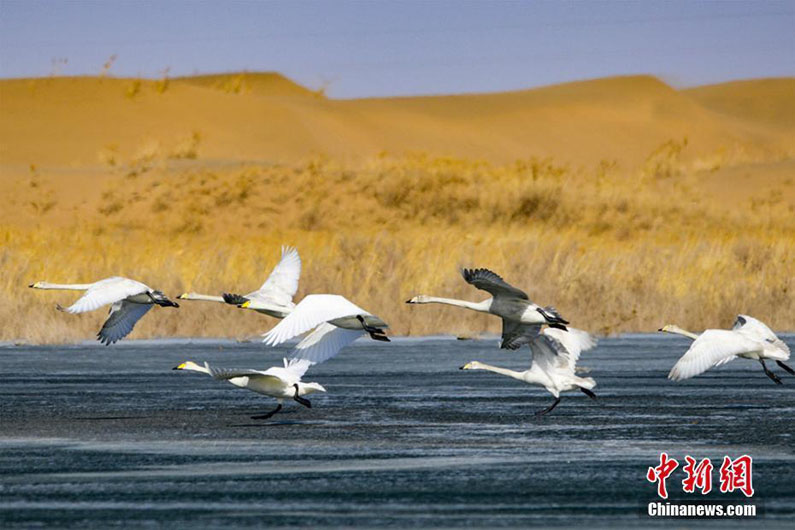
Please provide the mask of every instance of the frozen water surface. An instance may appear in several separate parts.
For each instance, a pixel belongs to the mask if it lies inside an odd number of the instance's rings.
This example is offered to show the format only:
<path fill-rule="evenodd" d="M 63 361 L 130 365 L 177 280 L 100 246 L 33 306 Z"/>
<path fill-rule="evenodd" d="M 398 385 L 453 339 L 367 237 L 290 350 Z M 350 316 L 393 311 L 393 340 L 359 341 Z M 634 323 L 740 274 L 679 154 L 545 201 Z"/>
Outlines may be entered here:
<path fill-rule="evenodd" d="M 207 361 L 229 367 L 262 368 L 279 363 L 287 349 L 273 350 L 256 343 L 240 344 L 218 341 L 126 341 L 114 346 L 0 347 L 0 525 L 4 528 L 43 526 L 94 528 L 152 526 L 204 528 L 222 526 L 388 527 L 669 526 L 793 527 L 795 520 L 795 378 L 774 367 L 786 384 L 776 387 L 755 363 L 740 359 L 684 383 L 673 384 L 664 376 L 687 347 L 687 340 L 661 335 L 635 335 L 602 339 L 597 349 L 583 355 L 581 362 L 597 380 L 598 404 L 581 394 L 567 394 L 554 412 L 538 420 L 532 414 L 553 401 L 544 391 L 488 372 L 459 372 L 458 367 L 473 359 L 522 370 L 529 353 L 498 351 L 495 340 L 462 341 L 440 338 L 379 343 L 362 339 L 331 362 L 311 369 L 305 380 L 323 383 L 329 394 L 312 394 L 312 410 L 291 402 L 268 422 L 249 418 L 275 407 L 274 401 L 198 374 L 170 370 L 182 360 Z M 645 480 L 646 468 L 657 464 L 661 450 L 683 462 L 684 455 L 713 458 L 716 485 L 720 458 L 748 453 L 754 457 L 755 497 L 762 516 L 754 520 L 652 520 L 642 514 L 647 503 L 655 500 L 655 486 Z M 701 497 L 681 493 L 681 467 L 667 482 L 672 499 Z M 742 495 L 711 493 L 715 501 L 742 500 Z M 783 337 L 792 346 L 795 336 Z"/>

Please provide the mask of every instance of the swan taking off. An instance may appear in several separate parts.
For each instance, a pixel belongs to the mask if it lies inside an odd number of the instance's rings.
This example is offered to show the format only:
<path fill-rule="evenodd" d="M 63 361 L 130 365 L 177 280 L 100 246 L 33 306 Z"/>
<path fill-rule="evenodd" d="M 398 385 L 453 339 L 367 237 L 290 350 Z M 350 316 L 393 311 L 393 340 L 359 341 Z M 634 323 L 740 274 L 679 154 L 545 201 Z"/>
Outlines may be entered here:
<path fill-rule="evenodd" d="M 155 290 L 140 282 L 122 277 L 111 277 L 89 284 L 56 284 L 45 282 L 39 282 L 29 285 L 30 289 L 71 290 L 87 291 L 75 303 L 66 308 L 56 305 L 58 310 L 74 314 L 91 311 L 108 304 L 112 304 L 107 318 L 97 336 L 98 340 L 105 345 L 109 345 L 127 336 L 132 330 L 137 321 L 145 315 L 153 305 L 172 307 L 180 306 L 166 297 L 161 291 Z"/>
<path fill-rule="evenodd" d="M 572 328 L 565 330 L 547 328 L 529 342 L 532 353 L 532 364 L 529 370 L 520 372 L 493 366 L 477 361 L 473 361 L 461 367 L 462 370 L 486 370 L 517 379 L 531 385 L 542 386 L 555 397 L 555 401 L 548 408 L 536 412 L 537 417 L 543 415 L 554 409 L 561 402 L 560 393 L 568 391 L 579 390 L 596 401 L 596 396 L 591 390 L 597 385 L 593 378 L 582 378 L 575 374 L 576 364 L 582 351 L 590 350 L 597 342 L 586 332 Z"/>
<path fill-rule="evenodd" d="M 466 282 L 491 294 L 492 297 L 478 303 L 453 299 L 419 295 L 406 302 L 410 304 L 418 304 L 437 303 L 461 307 L 480 312 L 493 314 L 501 317 L 503 326 L 501 348 L 514 350 L 538 337 L 542 324 L 565 331 L 568 321 L 562 318 L 554 307 L 541 307 L 531 302 L 525 292 L 508 284 L 498 275 L 490 270 L 482 269 L 462 269 L 461 273 Z"/>
<path fill-rule="evenodd" d="M 293 247 L 283 246 L 280 260 L 261 287 L 257 290 L 245 295 L 224 292 L 223 297 L 190 292 L 179 295 L 178 299 L 211 301 L 231 304 L 246 308 L 278 318 L 284 318 L 296 305 L 291 301 L 297 290 L 301 271 L 301 260 L 297 250 Z"/>
<path fill-rule="evenodd" d="M 292 356 L 298 359 L 307 360 L 314 364 L 327 360 L 364 333 L 368 333 L 373 340 L 390 342 L 382 328 L 389 327 L 384 321 L 359 307 L 340 295 L 322 294 L 307 295 L 284 320 L 264 335 L 263 343 L 275 346 L 313 329 L 296 347 Z"/>
<path fill-rule="evenodd" d="M 776 336 L 770 328 L 760 321 L 747 315 L 738 315 L 732 330 L 709 329 L 698 335 L 673 325 L 666 325 L 658 331 L 682 335 L 694 340 L 691 346 L 670 371 L 667 378 L 676 381 L 687 379 L 700 374 L 715 366 L 719 366 L 739 357 L 759 361 L 766 375 L 777 384 L 782 384 L 780 378 L 766 367 L 765 359 L 773 360 L 788 373 L 795 375 L 795 370 L 782 362 L 790 359 L 790 351 L 788 346 Z"/>
<path fill-rule="evenodd" d="M 218 380 L 224 380 L 238 387 L 250 390 L 257 393 L 276 398 L 278 403 L 275 409 L 265 414 L 252 416 L 253 419 L 268 419 L 281 410 L 285 399 L 292 399 L 306 407 L 311 409 L 311 402 L 302 396 L 316 392 L 325 392 L 325 388 L 319 384 L 314 382 L 304 383 L 301 379 L 311 364 L 308 360 L 288 359 L 284 359 L 284 367 L 272 367 L 263 371 L 247 369 L 227 369 L 211 367 L 206 362 L 201 366 L 191 361 L 183 362 L 172 370 L 189 370 L 207 374 Z"/>

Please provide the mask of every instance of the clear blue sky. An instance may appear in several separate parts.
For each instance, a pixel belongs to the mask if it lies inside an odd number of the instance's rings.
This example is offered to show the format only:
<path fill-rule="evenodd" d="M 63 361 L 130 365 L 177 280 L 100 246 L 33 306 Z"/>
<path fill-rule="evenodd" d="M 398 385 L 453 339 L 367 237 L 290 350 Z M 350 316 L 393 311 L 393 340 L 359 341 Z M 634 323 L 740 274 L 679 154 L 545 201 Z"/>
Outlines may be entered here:
<path fill-rule="evenodd" d="M 438 1 L 371 2 L 157 1 L 60 1 L 0 0 L 0 77 L 97 74 L 110 56 L 117 54 L 111 75 L 156 77 L 168 66 L 172 75 L 233 71 L 279 71 L 300 83 L 315 88 L 327 82 L 330 97 L 351 97 L 501 91 L 618 74 L 652 73 L 679 87 L 745 78 L 795 75 L 795 1 L 719 2 L 458 2 Z"/>

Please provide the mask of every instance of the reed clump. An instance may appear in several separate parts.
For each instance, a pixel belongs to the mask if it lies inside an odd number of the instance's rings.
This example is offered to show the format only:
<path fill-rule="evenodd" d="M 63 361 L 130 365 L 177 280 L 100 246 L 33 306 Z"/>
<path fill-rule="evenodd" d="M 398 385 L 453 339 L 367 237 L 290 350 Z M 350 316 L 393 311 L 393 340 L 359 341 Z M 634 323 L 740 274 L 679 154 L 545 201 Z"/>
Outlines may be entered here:
<path fill-rule="evenodd" d="M 728 325 L 738 311 L 757 315 L 776 329 L 795 329 L 795 216 L 790 205 L 774 198 L 727 205 L 698 192 L 698 174 L 680 162 L 681 142 L 660 147 L 638 174 L 625 172 L 607 160 L 592 168 L 572 168 L 544 158 L 501 164 L 427 155 L 381 156 L 356 163 L 320 158 L 293 165 L 256 164 L 214 168 L 207 164 L 171 165 L 146 158 L 147 169 L 131 180 L 116 171 L 106 179 L 107 192 L 67 221 L 26 226 L 8 223 L 0 228 L 0 293 L 0 339 L 56 343 L 93 337 L 105 314 L 65 315 L 54 310 L 55 302 L 68 303 L 76 293 L 35 292 L 26 288 L 32 281 L 87 282 L 113 275 L 131 276 L 175 296 L 187 290 L 210 293 L 245 292 L 257 288 L 276 261 L 281 244 L 297 245 L 304 263 L 298 298 L 309 293 L 332 292 L 344 295 L 390 322 L 392 334 L 474 334 L 499 331 L 499 320 L 453 308 L 407 306 L 402 302 L 419 293 L 478 300 L 487 296 L 464 283 L 457 271 L 462 266 L 489 267 L 526 291 L 541 304 L 554 304 L 574 325 L 597 332 L 651 331 L 670 321 L 696 329 Z M 136 326 L 133 337 L 172 336 L 250 337 L 273 326 L 274 319 L 219 304 L 187 302 L 178 311 L 155 311 Z M 176 158 L 193 160 L 190 148 Z"/>

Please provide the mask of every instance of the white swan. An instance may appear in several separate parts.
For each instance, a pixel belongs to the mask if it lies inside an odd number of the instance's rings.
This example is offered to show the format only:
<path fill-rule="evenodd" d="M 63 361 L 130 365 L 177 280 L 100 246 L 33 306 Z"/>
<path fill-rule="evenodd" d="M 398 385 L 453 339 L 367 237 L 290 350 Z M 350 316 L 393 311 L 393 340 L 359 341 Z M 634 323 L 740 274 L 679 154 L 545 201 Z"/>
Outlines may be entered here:
<path fill-rule="evenodd" d="M 519 372 L 482 363 L 478 361 L 473 361 L 461 367 L 462 370 L 486 370 L 517 379 L 531 385 L 542 386 L 556 398 L 549 408 L 534 413 L 538 416 L 548 413 L 558 405 L 561 399 L 560 394 L 567 391 L 580 390 L 595 401 L 596 397 L 591 390 L 597 385 L 593 378 L 582 378 L 575 374 L 576 364 L 582 351 L 590 350 L 597 343 L 588 333 L 571 327 L 566 331 L 558 329 L 547 328 L 529 342 L 532 353 L 532 365 L 527 371 Z"/>
<path fill-rule="evenodd" d="M 455 306 L 500 316 L 503 324 L 501 348 L 513 350 L 531 342 L 539 333 L 543 324 L 566 331 L 567 322 L 554 307 L 541 307 L 531 302 L 527 294 L 504 281 L 500 276 L 490 270 L 482 269 L 462 269 L 461 273 L 465 281 L 479 289 L 489 292 L 493 297 L 478 303 L 460 300 L 420 295 L 414 297 L 406 302 L 410 304 L 418 304 L 437 303 Z"/>
<path fill-rule="evenodd" d="M 352 303 L 340 295 L 322 294 L 307 295 L 286 318 L 264 335 L 263 343 L 275 346 L 313 329 L 295 348 L 291 357 L 310 361 L 313 365 L 324 361 L 334 356 L 343 348 L 365 333 L 369 333 L 370 337 L 375 340 L 389 342 L 382 328 L 388 327 L 384 321 Z"/>
<path fill-rule="evenodd" d="M 738 315 L 732 330 L 712 329 L 706 330 L 699 335 L 670 324 L 663 327 L 659 331 L 682 335 L 694 340 L 691 346 L 670 371 L 668 378 L 675 381 L 687 379 L 698 375 L 715 366 L 719 366 L 739 357 L 759 361 L 766 375 L 777 384 L 782 384 L 781 379 L 764 364 L 766 359 L 775 360 L 777 364 L 789 373 L 795 376 L 795 370 L 783 363 L 791 357 L 789 347 L 782 341 L 764 324 L 755 318 L 745 315 Z"/>
<path fill-rule="evenodd" d="M 191 361 L 184 362 L 173 368 L 173 370 L 188 370 L 207 374 L 218 380 L 224 380 L 238 387 L 250 390 L 257 393 L 276 398 L 278 403 L 277 408 L 263 415 L 252 416 L 253 419 L 268 419 L 281 410 L 285 399 L 292 399 L 306 407 L 311 408 L 311 402 L 301 396 L 317 392 L 326 392 L 325 388 L 317 383 L 300 381 L 311 363 L 305 360 L 290 360 L 284 359 L 284 367 L 272 367 L 263 371 L 247 369 L 228 369 L 211 367 L 206 362 L 201 366 Z"/>
<path fill-rule="evenodd" d="M 161 291 L 155 290 L 140 282 L 122 277 L 111 277 L 93 283 L 85 284 L 57 284 L 45 282 L 36 282 L 28 286 L 37 289 L 66 290 L 87 291 L 75 303 L 66 308 L 56 305 L 58 310 L 74 314 L 95 310 L 104 305 L 112 304 L 108 317 L 97 336 L 99 341 L 106 345 L 112 344 L 128 335 L 140 318 L 149 311 L 153 305 L 179 307 L 178 304 L 168 299 Z"/>
<path fill-rule="evenodd" d="M 295 306 L 292 299 L 297 290 L 301 271 L 301 260 L 296 248 L 283 246 L 280 261 L 274 268 L 266 280 L 259 289 L 245 295 L 230 293 L 225 293 L 221 296 L 208 295 L 191 292 L 181 294 L 178 299 L 210 301 L 226 303 L 249 309 L 278 318 L 283 318 L 292 311 Z"/>

